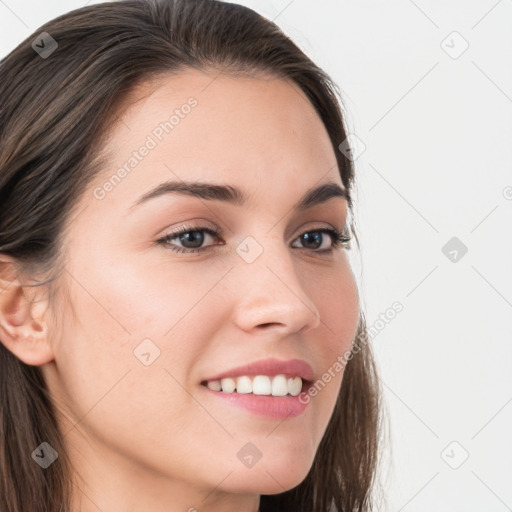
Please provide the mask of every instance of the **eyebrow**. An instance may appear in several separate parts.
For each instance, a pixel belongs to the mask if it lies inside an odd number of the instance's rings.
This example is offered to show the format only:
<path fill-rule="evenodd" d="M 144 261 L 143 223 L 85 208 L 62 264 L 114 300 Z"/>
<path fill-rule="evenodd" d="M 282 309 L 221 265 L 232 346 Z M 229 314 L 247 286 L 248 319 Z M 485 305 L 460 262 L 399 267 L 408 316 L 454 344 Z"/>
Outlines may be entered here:
<path fill-rule="evenodd" d="M 130 208 L 131 209 L 154 198 L 171 193 L 176 194 L 190 196 L 206 200 L 220 201 L 239 206 L 244 206 L 249 202 L 249 198 L 244 191 L 237 187 L 232 185 L 200 182 L 168 181 L 157 186 L 141 196 Z M 331 182 L 326 182 L 319 186 L 308 190 L 304 195 L 292 208 L 297 211 L 303 211 L 326 202 L 332 198 L 336 197 L 345 198 L 351 207 L 351 199 L 347 190 L 340 187 L 337 183 Z"/>

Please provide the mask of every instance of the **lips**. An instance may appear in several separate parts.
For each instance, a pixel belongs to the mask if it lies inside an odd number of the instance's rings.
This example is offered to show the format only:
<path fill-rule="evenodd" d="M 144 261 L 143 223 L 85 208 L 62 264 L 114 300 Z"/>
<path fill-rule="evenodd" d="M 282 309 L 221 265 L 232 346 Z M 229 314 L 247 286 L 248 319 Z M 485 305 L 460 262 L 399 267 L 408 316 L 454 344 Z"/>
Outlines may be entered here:
<path fill-rule="evenodd" d="M 292 376 L 297 376 L 306 381 L 312 381 L 314 377 L 314 373 L 312 367 L 305 361 L 298 359 L 281 360 L 273 358 L 256 361 L 242 366 L 236 367 L 208 377 L 203 382 L 224 379 L 222 378 L 261 375 L 273 376 L 281 374 Z"/>

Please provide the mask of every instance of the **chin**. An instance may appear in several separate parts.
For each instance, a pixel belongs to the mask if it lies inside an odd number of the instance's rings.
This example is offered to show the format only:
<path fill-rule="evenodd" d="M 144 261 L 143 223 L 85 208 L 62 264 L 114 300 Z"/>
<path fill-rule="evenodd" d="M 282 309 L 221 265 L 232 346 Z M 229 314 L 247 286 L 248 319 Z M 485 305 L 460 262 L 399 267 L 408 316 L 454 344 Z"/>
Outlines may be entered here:
<path fill-rule="evenodd" d="M 312 461 L 298 461 L 291 458 L 278 460 L 266 459 L 261 458 L 255 466 L 249 469 L 239 469 L 230 475 L 226 482 L 231 487 L 230 491 L 238 493 L 273 494 L 279 494 L 287 491 L 299 485 L 306 477 L 312 465 Z"/>

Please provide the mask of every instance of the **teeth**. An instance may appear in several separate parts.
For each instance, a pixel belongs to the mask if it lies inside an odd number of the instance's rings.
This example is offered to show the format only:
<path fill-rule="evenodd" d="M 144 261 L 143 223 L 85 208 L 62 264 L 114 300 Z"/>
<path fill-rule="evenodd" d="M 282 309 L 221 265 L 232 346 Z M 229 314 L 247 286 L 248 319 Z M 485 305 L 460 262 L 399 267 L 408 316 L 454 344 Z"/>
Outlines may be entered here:
<path fill-rule="evenodd" d="M 272 396 L 285 396 L 288 392 L 288 386 L 287 382 L 286 377 L 282 375 L 277 375 L 279 376 L 275 376 L 272 382 Z M 302 386 L 302 380 L 301 382 L 301 388 Z"/>
<path fill-rule="evenodd" d="M 272 387 L 270 379 L 268 376 L 259 375 L 254 377 L 253 382 L 253 394 L 262 395 L 271 395 Z"/>
<path fill-rule="evenodd" d="M 221 383 L 219 380 L 215 380 L 213 381 L 208 381 L 207 383 L 207 387 L 212 390 L 217 391 L 221 391 L 222 387 L 221 388 Z"/>
<path fill-rule="evenodd" d="M 221 386 L 223 391 L 230 393 L 234 392 L 234 391 L 236 387 L 236 383 L 234 379 L 230 378 L 224 378 L 219 382 L 221 382 Z"/>
<path fill-rule="evenodd" d="M 241 377 L 240 376 L 237 380 L 236 387 L 236 391 L 241 394 L 252 393 L 253 391 L 253 385 L 252 381 L 249 377 L 245 376 Z"/>
<path fill-rule="evenodd" d="M 293 379 L 289 378 L 288 381 L 288 386 L 289 392 L 292 396 L 296 396 L 300 393 L 302 386 L 302 382 L 300 378 L 296 377 Z"/>
<path fill-rule="evenodd" d="M 212 390 L 230 393 L 236 392 L 242 394 L 252 393 L 258 395 L 286 396 L 288 394 L 296 396 L 300 393 L 303 384 L 301 377 L 288 378 L 284 375 L 279 375 L 272 377 L 261 375 L 257 375 L 252 378 L 247 376 L 243 376 L 236 378 L 224 378 L 220 380 L 207 381 L 207 387 Z"/>

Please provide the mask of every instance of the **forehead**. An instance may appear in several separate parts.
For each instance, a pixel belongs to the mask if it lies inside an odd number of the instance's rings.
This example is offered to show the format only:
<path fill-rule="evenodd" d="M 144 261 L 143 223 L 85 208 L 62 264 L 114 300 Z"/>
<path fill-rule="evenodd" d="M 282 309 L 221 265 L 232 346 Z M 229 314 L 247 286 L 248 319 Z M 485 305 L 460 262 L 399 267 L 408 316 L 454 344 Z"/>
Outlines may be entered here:
<path fill-rule="evenodd" d="M 162 76 L 155 80 L 141 84 L 130 93 L 119 113 L 103 149 L 110 155 L 108 168 L 94 185 L 100 184 L 121 169 L 122 179 L 109 194 L 110 201 L 134 199 L 157 182 L 172 179 L 229 182 L 242 188 L 256 191 L 261 188 L 287 186 L 289 193 L 297 196 L 317 182 L 328 179 L 341 183 L 334 151 L 326 130 L 314 108 L 300 88 L 292 82 L 273 76 L 260 74 L 249 76 L 188 70 L 174 76 Z"/>

